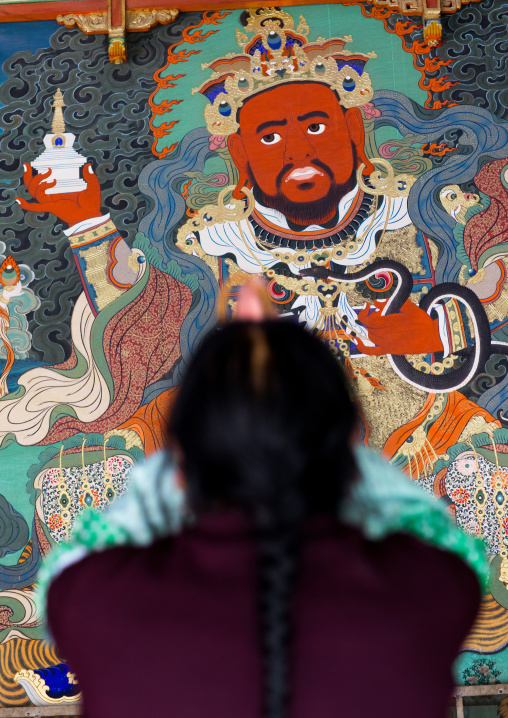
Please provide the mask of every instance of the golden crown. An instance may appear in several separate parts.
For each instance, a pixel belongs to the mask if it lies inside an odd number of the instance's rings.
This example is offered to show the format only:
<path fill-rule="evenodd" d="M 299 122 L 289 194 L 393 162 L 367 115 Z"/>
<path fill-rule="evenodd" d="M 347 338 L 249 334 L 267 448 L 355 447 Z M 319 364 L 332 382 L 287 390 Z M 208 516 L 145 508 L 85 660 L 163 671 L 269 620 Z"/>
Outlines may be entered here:
<path fill-rule="evenodd" d="M 255 34 L 251 39 L 243 32 L 237 29 L 236 38 L 244 53 L 240 54 L 231 53 L 210 63 L 201 65 L 203 69 L 210 67 L 214 72 L 209 80 L 191 92 L 200 92 L 212 103 L 205 108 L 205 118 L 209 132 L 214 135 L 228 135 L 238 131 L 237 112 L 247 98 L 273 86 L 290 82 L 318 82 L 327 85 L 337 93 L 341 105 L 346 108 L 364 105 L 372 99 L 373 92 L 369 76 L 364 70 L 368 58 L 376 58 L 376 53 L 353 53 L 344 49 L 345 44 L 352 41 L 351 36 L 326 40 L 322 38 L 313 43 L 307 43 L 309 28 L 302 15 L 295 31 L 293 18 L 287 13 L 271 7 L 248 11 L 245 32 Z"/>

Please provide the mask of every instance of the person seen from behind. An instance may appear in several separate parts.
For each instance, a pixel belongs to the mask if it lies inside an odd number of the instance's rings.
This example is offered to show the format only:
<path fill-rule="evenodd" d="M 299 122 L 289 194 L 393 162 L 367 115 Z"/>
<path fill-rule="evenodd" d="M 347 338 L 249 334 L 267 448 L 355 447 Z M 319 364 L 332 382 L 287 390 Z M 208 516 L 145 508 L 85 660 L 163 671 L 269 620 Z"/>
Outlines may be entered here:
<path fill-rule="evenodd" d="M 192 718 L 444 718 L 453 684 L 452 664 L 474 620 L 481 599 L 482 548 L 453 525 L 443 509 L 375 453 L 354 443 L 357 431 L 355 408 L 339 364 L 324 344 L 294 322 L 268 319 L 247 291 L 240 319 L 211 333 L 193 358 L 171 414 L 167 451 L 134 468 L 130 491 L 102 514 L 83 514 L 68 545 L 57 548 L 49 559 L 43 584 L 48 582 L 47 611 L 51 633 L 83 689 L 85 718 L 159 716 Z"/>

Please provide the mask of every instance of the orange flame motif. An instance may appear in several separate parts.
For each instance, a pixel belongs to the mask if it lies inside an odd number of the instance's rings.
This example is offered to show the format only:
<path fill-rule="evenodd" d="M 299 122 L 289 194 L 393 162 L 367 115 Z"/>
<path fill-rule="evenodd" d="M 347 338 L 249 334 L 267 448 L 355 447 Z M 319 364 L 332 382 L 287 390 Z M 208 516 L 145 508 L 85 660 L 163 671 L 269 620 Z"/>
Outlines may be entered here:
<path fill-rule="evenodd" d="M 444 61 L 437 57 L 432 58 L 426 57 L 424 60 L 424 70 L 427 72 L 433 72 L 437 71 L 440 67 L 447 66 L 455 61 L 452 59 Z"/>
<path fill-rule="evenodd" d="M 161 115 L 166 112 L 171 111 L 170 109 L 172 105 L 180 104 L 184 100 L 172 100 L 170 101 L 166 99 L 162 101 L 160 105 L 154 105 L 153 110 L 153 115 Z M 173 86 L 175 85 L 170 85 Z"/>
<path fill-rule="evenodd" d="M 388 19 L 392 15 L 399 11 L 393 8 L 388 8 L 384 9 L 378 8 L 374 8 L 371 17 L 374 17 L 376 19 L 380 19 L 384 21 Z"/>
<path fill-rule="evenodd" d="M 0 266 L 0 286 L 11 286 L 15 284 L 20 281 L 20 273 L 18 265 L 12 256 L 8 255 L 4 262 Z M 6 276 L 4 278 L 4 272 Z"/>
<path fill-rule="evenodd" d="M 187 199 L 189 191 L 190 186 L 193 180 L 191 178 L 190 180 L 189 179 L 184 185 L 182 193 L 182 197 L 185 199 Z"/>
<path fill-rule="evenodd" d="M 434 93 L 441 92 L 445 90 L 458 84 L 458 82 L 447 81 L 447 77 L 443 77 L 441 78 L 431 79 L 427 87 L 430 91 Z"/>
<path fill-rule="evenodd" d="M 428 44 L 429 39 L 420 41 L 414 41 L 411 46 L 407 46 L 403 40 L 404 36 L 421 28 L 420 24 L 411 19 L 396 22 L 394 28 L 389 27 L 387 20 L 392 14 L 397 13 L 399 9 L 379 9 L 369 6 L 365 7 L 359 0 L 342 0 L 343 4 L 359 4 L 363 15 L 368 18 L 372 17 L 382 20 L 386 31 L 401 37 L 403 50 L 413 55 L 413 65 L 422 75 L 418 84 L 420 88 L 427 92 L 428 96 L 424 107 L 431 109 L 438 109 L 458 104 L 448 100 L 442 101 L 435 98 L 436 93 L 441 92 L 456 84 L 448 81 L 448 76 L 437 79 L 428 77 L 427 73 L 434 72 L 454 62 L 453 60 L 444 61 L 434 56 L 424 57 L 430 55 L 435 49 Z"/>
<path fill-rule="evenodd" d="M 175 121 L 169 122 L 165 122 L 158 127 L 153 129 L 153 134 L 155 138 L 160 138 L 168 134 L 168 131 L 179 121 Z"/>
<path fill-rule="evenodd" d="M 159 127 L 154 127 L 154 120 L 157 115 L 172 111 L 172 106 L 179 104 L 184 100 L 165 100 L 161 105 L 157 105 L 154 100 L 155 96 L 159 90 L 177 86 L 177 80 L 187 75 L 183 73 L 162 77 L 170 66 L 184 61 L 192 55 L 198 54 L 201 50 L 180 50 L 175 52 L 176 48 L 186 42 L 192 44 L 202 42 L 211 35 L 215 34 L 218 30 L 211 29 L 205 32 L 201 29 L 203 26 L 216 25 L 231 12 L 229 11 L 207 11 L 197 24 L 191 25 L 184 30 L 181 40 L 172 45 L 168 51 L 168 59 L 166 65 L 154 74 L 154 79 L 157 84 L 157 89 L 149 96 L 149 104 L 152 111 L 152 117 L 148 123 L 154 134 L 154 142 L 152 146 L 152 152 L 161 159 L 172 152 L 176 147 L 178 143 L 163 147 L 160 152 L 157 148 L 158 140 L 171 132 L 172 127 L 179 122 L 178 120 L 168 123 L 164 123 Z"/>
<path fill-rule="evenodd" d="M 445 107 L 451 107 L 456 106 L 460 103 L 451 102 L 453 101 L 445 100 L 447 101 L 434 101 L 433 106 L 432 104 L 432 109 L 441 109 Z"/>
<path fill-rule="evenodd" d="M 415 57 L 415 59 L 417 55 L 424 55 L 428 54 L 432 51 L 431 47 L 427 45 L 426 41 L 422 40 L 423 41 L 415 41 L 411 47 L 408 51 L 412 52 Z"/>
<path fill-rule="evenodd" d="M 437 143 L 427 143 L 423 145 L 422 144 L 421 148 L 425 154 L 436 156 L 443 156 L 447 153 L 455 151 L 457 148 L 453 147 L 449 147 L 447 143 L 435 144 Z"/>
<path fill-rule="evenodd" d="M 408 34 L 414 30 L 419 28 L 419 25 L 414 23 L 410 20 L 404 22 L 400 22 L 400 21 L 395 24 L 395 33 L 399 36 L 403 35 Z"/>

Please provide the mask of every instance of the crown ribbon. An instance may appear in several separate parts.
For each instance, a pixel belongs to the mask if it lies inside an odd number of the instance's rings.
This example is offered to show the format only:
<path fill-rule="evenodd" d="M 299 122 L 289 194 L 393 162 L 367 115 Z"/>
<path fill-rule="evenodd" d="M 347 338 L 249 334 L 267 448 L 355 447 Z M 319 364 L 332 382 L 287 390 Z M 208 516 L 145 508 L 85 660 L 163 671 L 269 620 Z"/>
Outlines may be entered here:
<path fill-rule="evenodd" d="M 250 39 L 244 32 L 237 30 L 236 36 L 243 53 L 237 55 L 231 53 L 208 64 L 202 64 L 203 69 L 210 68 L 214 71 L 210 79 L 200 87 L 193 90 L 206 96 L 210 103 L 205 109 L 205 118 L 209 132 L 214 135 L 228 135 L 238 131 L 237 112 L 247 98 L 271 87 L 292 82 L 318 82 L 327 85 L 338 94 L 340 104 L 345 108 L 364 105 L 372 99 L 373 92 L 369 76 L 364 69 L 369 58 L 376 58 L 375 53 L 353 53 L 343 48 L 352 40 L 351 36 L 326 40 L 319 38 L 315 43 L 307 43 L 309 29 L 302 15 L 298 27 L 294 31 L 294 20 L 288 13 L 272 8 L 249 10 L 245 31 L 255 35 Z"/>

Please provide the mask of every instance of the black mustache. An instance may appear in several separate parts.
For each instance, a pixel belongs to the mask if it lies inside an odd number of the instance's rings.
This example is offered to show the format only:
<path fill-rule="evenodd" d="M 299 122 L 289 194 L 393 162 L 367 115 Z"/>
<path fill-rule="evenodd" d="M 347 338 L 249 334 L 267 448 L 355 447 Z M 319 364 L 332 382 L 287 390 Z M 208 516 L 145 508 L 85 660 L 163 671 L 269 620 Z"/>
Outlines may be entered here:
<path fill-rule="evenodd" d="M 334 177 L 333 172 L 330 167 L 320 160 L 316 159 L 311 161 L 311 165 L 314 165 L 319 168 L 323 170 L 328 175 L 331 180 L 334 180 Z"/>
<path fill-rule="evenodd" d="M 310 164 L 324 171 L 329 177 L 333 182 L 334 178 L 333 172 L 330 167 L 320 160 L 318 159 L 310 160 Z M 276 178 L 276 186 L 279 191 L 282 184 L 283 177 L 291 170 L 296 166 L 293 164 L 286 164 L 279 173 Z"/>
<path fill-rule="evenodd" d="M 279 173 L 276 178 L 276 186 L 277 190 L 281 190 L 280 189 L 284 175 L 295 166 L 292 164 L 286 164 Z"/>

